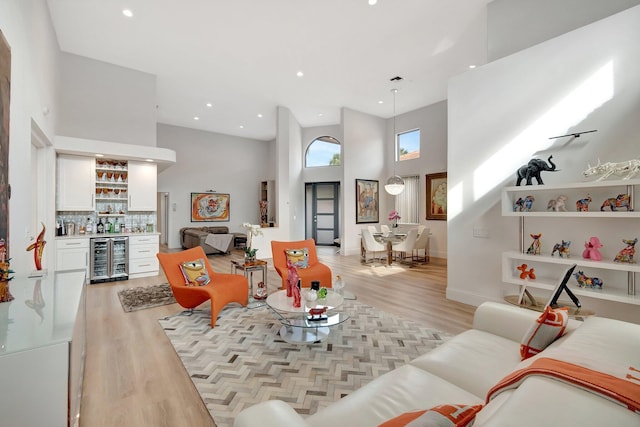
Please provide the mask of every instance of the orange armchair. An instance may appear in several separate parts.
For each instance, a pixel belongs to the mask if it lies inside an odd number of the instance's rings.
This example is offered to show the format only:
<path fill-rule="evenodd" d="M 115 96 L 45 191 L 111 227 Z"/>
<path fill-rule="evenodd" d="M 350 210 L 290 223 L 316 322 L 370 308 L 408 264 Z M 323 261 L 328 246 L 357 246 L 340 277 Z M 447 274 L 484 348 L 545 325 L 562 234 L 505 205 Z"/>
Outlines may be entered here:
<path fill-rule="evenodd" d="M 244 306 L 248 304 L 248 280 L 243 276 L 231 274 L 216 273 L 209 263 L 202 247 L 197 246 L 190 249 L 173 253 L 158 253 L 157 257 L 171 288 L 175 298 L 179 305 L 187 309 L 192 309 L 209 300 L 211 301 L 211 328 L 215 327 L 217 317 L 219 312 L 229 303 L 236 302 Z M 184 277 L 180 268 L 180 263 L 199 259 L 203 258 L 211 281 L 205 286 L 186 286 Z"/>
<path fill-rule="evenodd" d="M 282 288 L 286 289 L 288 275 L 286 251 L 284 250 L 308 248 L 308 268 L 299 268 L 297 271 L 300 279 L 302 287 L 311 287 L 311 281 L 320 281 L 320 285 L 328 288 L 332 287 L 332 272 L 328 266 L 319 262 L 317 255 L 315 241 L 311 239 L 300 241 L 271 241 L 272 255 L 275 269 L 282 279 Z"/>

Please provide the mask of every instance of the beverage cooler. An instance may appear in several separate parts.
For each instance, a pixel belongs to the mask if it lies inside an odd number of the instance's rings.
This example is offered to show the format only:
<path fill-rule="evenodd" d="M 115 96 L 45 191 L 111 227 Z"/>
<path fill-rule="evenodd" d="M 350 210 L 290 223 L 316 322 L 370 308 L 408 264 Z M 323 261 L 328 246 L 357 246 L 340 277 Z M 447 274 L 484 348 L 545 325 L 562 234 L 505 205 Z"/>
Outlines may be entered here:
<path fill-rule="evenodd" d="M 90 283 L 97 283 L 102 282 L 128 279 L 128 237 L 107 237 L 103 238 L 94 238 L 90 239 Z"/>

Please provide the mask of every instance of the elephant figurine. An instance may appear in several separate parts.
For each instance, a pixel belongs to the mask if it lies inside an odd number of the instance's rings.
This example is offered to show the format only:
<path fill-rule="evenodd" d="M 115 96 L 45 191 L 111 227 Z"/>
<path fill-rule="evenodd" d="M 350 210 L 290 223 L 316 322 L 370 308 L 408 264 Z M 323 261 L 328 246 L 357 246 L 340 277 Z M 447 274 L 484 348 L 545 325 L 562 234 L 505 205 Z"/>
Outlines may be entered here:
<path fill-rule="evenodd" d="M 533 158 L 527 164 L 520 167 L 517 171 L 517 177 L 516 186 L 520 186 L 522 180 L 524 179 L 527 185 L 532 185 L 532 180 L 534 177 L 539 185 L 544 184 L 539 174 L 543 171 L 556 171 L 556 165 L 552 162 L 552 154 L 548 159 L 548 164 L 542 159 Z"/>

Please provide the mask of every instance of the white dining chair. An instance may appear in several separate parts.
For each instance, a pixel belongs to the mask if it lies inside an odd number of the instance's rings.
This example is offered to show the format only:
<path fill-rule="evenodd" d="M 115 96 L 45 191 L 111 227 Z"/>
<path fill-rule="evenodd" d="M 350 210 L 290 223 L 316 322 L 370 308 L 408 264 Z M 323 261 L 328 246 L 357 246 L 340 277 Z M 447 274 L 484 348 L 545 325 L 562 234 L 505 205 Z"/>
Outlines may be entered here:
<path fill-rule="evenodd" d="M 378 232 L 375 226 L 374 225 L 370 225 L 366 227 L 368 228 L 368 230 L 373 234 L 379 233 Z"/>
<path fill-rule="evenodd" d="M 364 255 L 364 263 L 368 263 L 368 255 L 371 253 L 373 256 L 371 260 L 372 266 L 375 265 L 375 261 L 376 259 L 380 260 L 380 252 L 384 256 L 387 251 L 386 245 L 375 240 L 371 231 L 367 228 L 362 228 L 361 233 L 362 239 L 365 252 Z"/>
<path fill-rule="evenodd" d="M 418 236 L 415 242 L 414 247 L 412 251 L 412 260 L 424 263 L 429 263 L 429 244 L 430 228 L 423 227 L 422 231 L 420 231 Z"/>
<path fill-rule="evenodd" d="M 382 224 L 380 225 L 381 231 L 384 235 L 388 235 L 391 231 L 389 227 L 385 224 Z"/>
<path fill-rule="evenodd" d="M 413 267 L 414 263 L 411 255 L 407 257 L 407 253 L 412 254 L 415 243 L 417 239 L 418 230 L 417 228 L 413 228 L 408 231 L 405 239 L 401 241 L 392 244 L 392 248 L 393 252 L 397 254 L 396 257 L 399 257 L 401 262 L 405 262 L 407 258 L 411 260 L 410 263 Z"/>
<path fill-rule="evenodd" d="M 426 228 L 427 232 L 430 230 L 428 229 L 427 229 L 425 225 L 419 225 L 418 228 L 418 236 L 420 236 Z"/>

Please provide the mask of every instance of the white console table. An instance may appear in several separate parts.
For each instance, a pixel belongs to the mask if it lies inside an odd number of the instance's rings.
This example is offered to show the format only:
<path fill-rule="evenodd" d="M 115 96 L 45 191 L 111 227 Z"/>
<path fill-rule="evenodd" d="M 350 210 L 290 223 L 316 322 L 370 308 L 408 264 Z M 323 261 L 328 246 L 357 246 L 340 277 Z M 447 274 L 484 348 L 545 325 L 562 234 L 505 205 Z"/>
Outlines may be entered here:
<path fill-rule="evenodd" d="M 12 301 L 0 303 L 0 395 L 0 426 L 78 426 L 84 364 L 85 340 L 85 285 L 86 269 L 52 273 L 41 278 L 16 278 L 10 282 L 11 294 L 16 298 Z"/>

